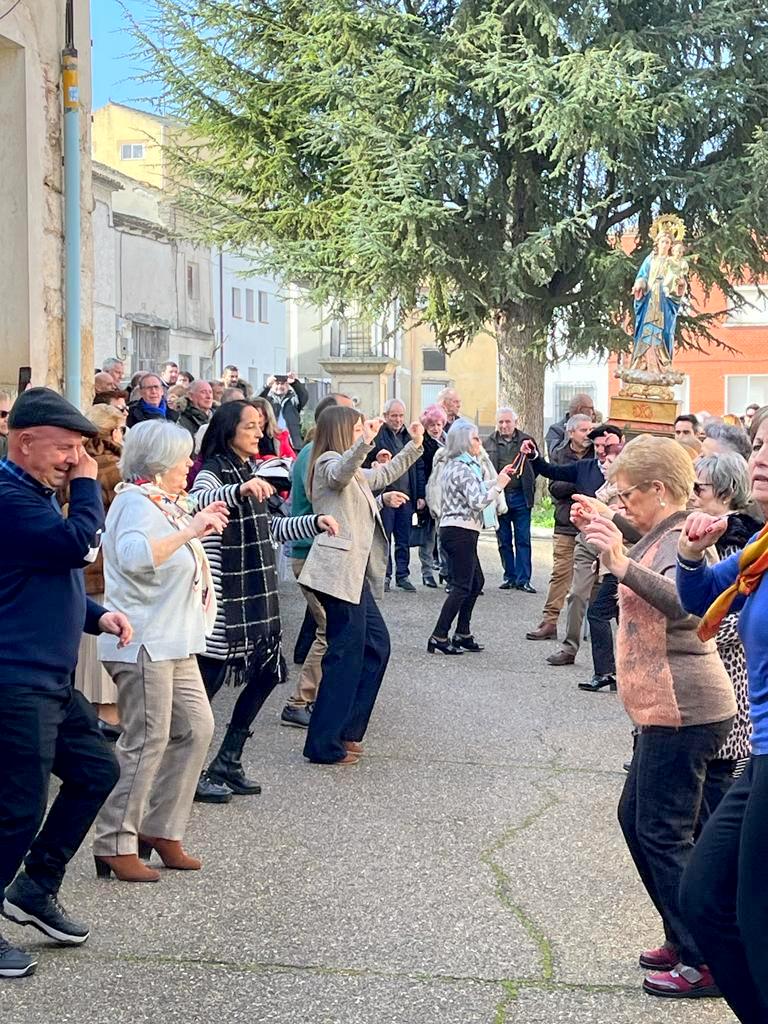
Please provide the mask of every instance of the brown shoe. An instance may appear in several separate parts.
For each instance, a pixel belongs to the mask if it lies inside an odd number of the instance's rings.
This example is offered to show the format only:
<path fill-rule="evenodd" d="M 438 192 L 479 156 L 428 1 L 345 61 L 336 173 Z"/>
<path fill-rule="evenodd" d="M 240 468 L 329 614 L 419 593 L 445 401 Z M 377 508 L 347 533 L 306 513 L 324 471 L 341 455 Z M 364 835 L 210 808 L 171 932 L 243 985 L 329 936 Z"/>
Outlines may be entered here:
<path fill-rule="evenodd" d="M 153 849 L 158 853 L 166 868 L 181 870 L 200 870 L 203 864 L 200 860 L 189 855 L 185 852 L 180 841 L 156 837 L 150 837 L 139 835 L 139 851 L 141 856 L 149 859 Z"/>
<path fill-rule="evenodd" d="M 526 633 L 526 639 L 533 640 L 545 640 L 557 638 L 557 628 L 555 623 L 542 622 L 535 630 Z"/>
<path fill-rule="evenodd" d="M 355 741 L 344 741 L 344 746 L 347 751 L 353 753 L 360 755 L 364 754 L 364 748 L 362 743 Z"/>
<path fill-rule="evenodd" d="M 350 765 L 358 763 L 360 756 L 359 754 L 348 751 L 345 757 L 333 763 L 337 765 Z"/>
<path fill-rule="evenodd" d="M 576 655 L 566 650 L 561 650 L 549 656 L 546 660 L 548 664 L 555 666 L 562 666 L 574 664 Z"/>
<path fill-rule="evenodd" d="M 109 878 L 113 873 L 119 881 L 132 882 L 158 882 L 160 878 L 160 873 L 144 864 L 135 853 L 115 856 L 94 856 L 95 865 L 98 878 Z"/>

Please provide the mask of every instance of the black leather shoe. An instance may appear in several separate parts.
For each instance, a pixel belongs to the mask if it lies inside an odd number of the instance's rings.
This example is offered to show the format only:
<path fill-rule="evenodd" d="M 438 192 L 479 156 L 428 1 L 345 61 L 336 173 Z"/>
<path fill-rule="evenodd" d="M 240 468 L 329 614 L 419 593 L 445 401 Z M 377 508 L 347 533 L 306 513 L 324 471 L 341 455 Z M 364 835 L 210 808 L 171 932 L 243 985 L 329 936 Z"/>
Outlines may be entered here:
<path fill-rule="evenodd" d="M 398 589 L 408 592 L 416 592 L 416 588 L 407 577 L 396 579 L 396 585 Z"/>
<path fill-rule="evenodd" d="M 535 588 L 528 582 L 521 584 L 516 585 L 516 589 L 522 592 L 529 594 L 536 594 L 537 592 Z"/>
<path fill-rule="evenodd" d="M 228 785 L 210 780 L 204 773 L 198 781 L 194 798 L 194 802 L 215 803 L 227 803 L 231 801 L 233 793 Z"/>
<path fill-rule="evenodd" d="M 434 653 L 439 652 L 445 655 L 462 655 L 463 651 L 455 647 L 449 639 L 439 640 L 433 636 L 429 638 L 427 647 L 428 653 Z"/>
<path fill-rule="evenodd" d="M 580 690 L 591 692 L 597 692 L 606 689 L 612 692 L 616 692 L 617 688 L 616 678 L 609 673 L 604 675 L 594 675 L 590 682 L 577 684 Z"/>
<path fill-rule="evenodd" d="M 515 585 L 508 581 L 504 581 L 499 588 L 501 590 L 511 590 L 516 589 Z"/>
<path fill-rule="evenodd" d="M 309 704 L 302 707 L 298 707 L 288 704 L 286 704 L 281 713 L 280 720 L 281 725 L 305 729 L 309 728 L 313 705 Z"/>
<path fill-rule="evenodd" d="M 454 647 L 473 652 L 479 652 L 485 650 L 484 645 L 480 645 L 477 643 L 472 635 L 464 637 L 454 634 L 451 641 Z"/>
<path fill-rule="evenodd" d="M 31 925 L 60 944 L 65 945 L 80 945 L 89 938 L 89 927 L 71 918 L 58 901 L 56 895 L 47 892 L 22 871 L 6 890 L 3 906 L 3 913 L 6 918 L 22 926 Z"/>
<path fill-rule="evenodd" d="M 423 585 L 428 588 L 432 589 L 436 589 L 438 585 L 433 576 L 423 576 Z"/>

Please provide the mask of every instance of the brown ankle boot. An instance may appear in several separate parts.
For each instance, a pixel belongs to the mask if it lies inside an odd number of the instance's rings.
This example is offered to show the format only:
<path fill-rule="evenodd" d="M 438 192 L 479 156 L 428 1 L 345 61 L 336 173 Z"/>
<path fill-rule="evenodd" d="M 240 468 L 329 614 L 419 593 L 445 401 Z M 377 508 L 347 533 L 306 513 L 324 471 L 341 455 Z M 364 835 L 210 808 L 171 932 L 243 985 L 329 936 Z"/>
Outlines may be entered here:
<path fill-rule="evenodd" d="M 112 873 L 119 881 L 134 882 L 158 882 L 160 878 L 160 873 L 144 864 L 135 853 L 115 856 L 94 856 L 97 878 L 109 878 Z"/>
<path fill-rule="evenodd" d="M 151 837 L 139 835 L 140 854 L 148 859 L 153 849 L 156 851 L 167 868 L 181 870 L 200 870 L 203 864 L 200 860 L 189 855 L 185 852 L 180 841 L 156 837 Z"/>

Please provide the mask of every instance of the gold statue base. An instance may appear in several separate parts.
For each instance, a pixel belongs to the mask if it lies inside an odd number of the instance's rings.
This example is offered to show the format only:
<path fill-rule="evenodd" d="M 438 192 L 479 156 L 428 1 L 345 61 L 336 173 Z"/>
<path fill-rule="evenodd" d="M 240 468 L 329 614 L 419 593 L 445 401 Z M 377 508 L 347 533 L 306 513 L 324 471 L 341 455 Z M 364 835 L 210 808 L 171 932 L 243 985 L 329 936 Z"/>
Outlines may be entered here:
<path fill-rule="evenodd" d="M 643 433 L 674 437 L 674 421 L 680 413 L 680 404 L 671 397 L 658 397 L 651 395 L 627 395 L 624 388 L 618 395 L 610 399 L 609 422 L 621 426 L 627 439 Z"/>

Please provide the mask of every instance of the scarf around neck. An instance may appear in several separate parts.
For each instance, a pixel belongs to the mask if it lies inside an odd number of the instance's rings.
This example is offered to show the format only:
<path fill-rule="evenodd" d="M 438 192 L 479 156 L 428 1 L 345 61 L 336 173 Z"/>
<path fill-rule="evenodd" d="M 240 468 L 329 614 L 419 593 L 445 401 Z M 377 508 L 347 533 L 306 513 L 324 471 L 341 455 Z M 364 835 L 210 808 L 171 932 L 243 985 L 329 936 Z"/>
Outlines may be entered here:
<path fill-rule="evenodd" d="M 167 418 L 167 404 L 166 399 L 164 396 L 157 406 L 147 403 L 144 399 L 140 399 L 139 403 L 144 413 L 145 413 L 150 417 L 158 417 Z"/>
<path fill-rule="evenodd" d="M 469 466 L 473 473 L 478 479 L 485 494 L 488 492 L 488 487 L 483 477 L 483 472 L 482 467 L 479 462 L 468 453 L 466 452 L 458 456 L 458 460 Z M 490 503 L 482 509 L 483 528 L 494 528 L 496 523 L 496 519 L 494 503 Z"/>
<path fill-rule="evenodd" d="M 766 524 L 754 540 L 744 548 L 739 557 L 739 573 L 734 583 L 718 596 L 705 613 L 697 631 L 700 640 L 708 640 L 715 636 L 723 620 L 729 612 L 733 603 L 738 596 L 749 596 L 755 591 L 768 567 L 768 524 Z"/>

